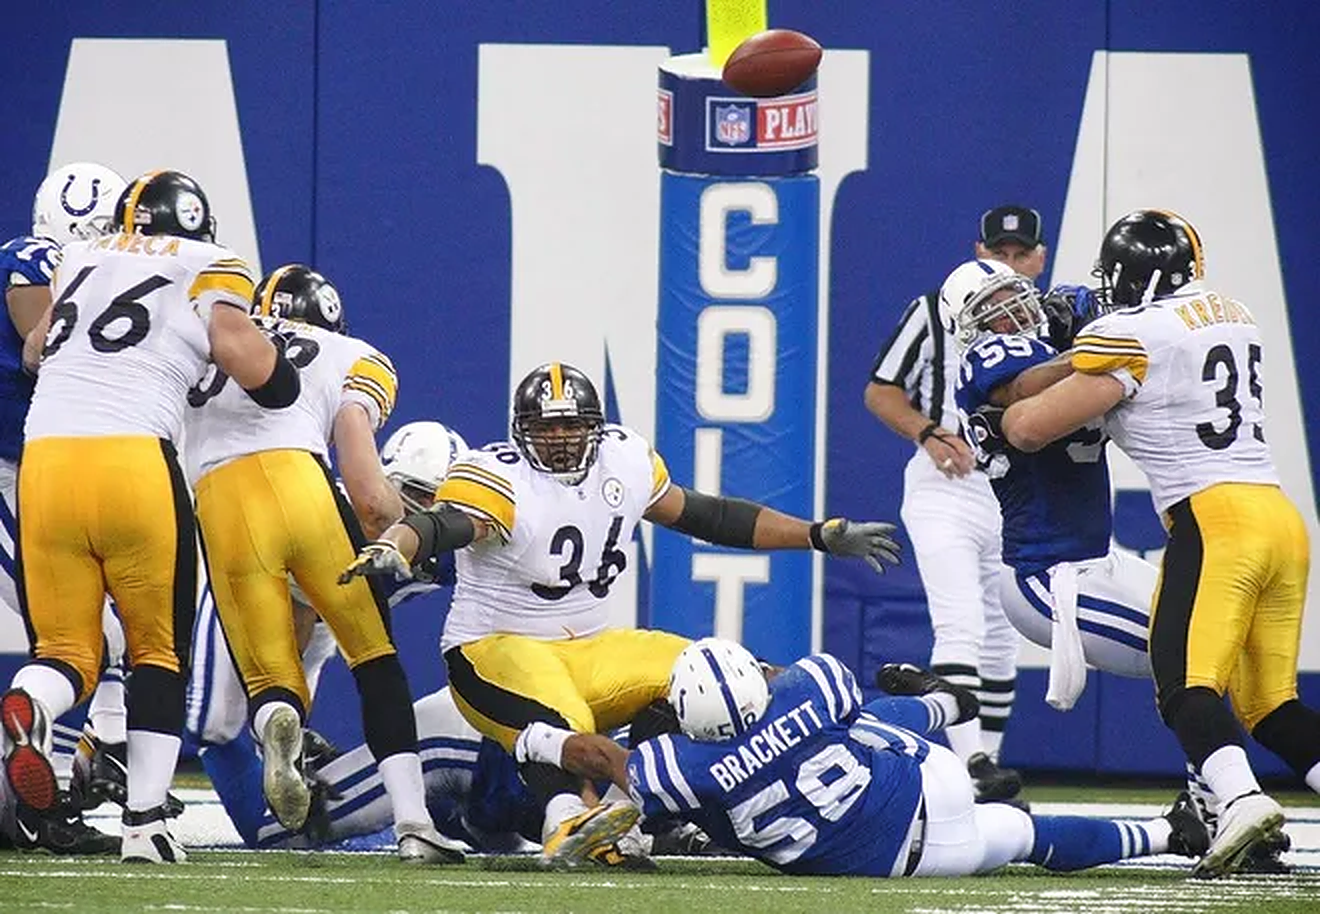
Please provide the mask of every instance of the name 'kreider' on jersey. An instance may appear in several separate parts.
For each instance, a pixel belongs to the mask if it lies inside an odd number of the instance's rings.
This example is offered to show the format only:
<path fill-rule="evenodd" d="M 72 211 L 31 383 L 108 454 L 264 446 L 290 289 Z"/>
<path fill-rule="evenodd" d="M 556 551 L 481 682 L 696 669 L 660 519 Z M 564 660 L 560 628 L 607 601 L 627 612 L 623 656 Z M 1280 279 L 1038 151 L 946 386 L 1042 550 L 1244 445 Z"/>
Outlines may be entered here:
<path fill-rule="evenodd" d="M 1008 449 L 1008 471 L 991 482 L 1003 517 L 1003 562 L 1023 574 L 1038 573 L 1062 561 L 1076 561 L 1103 556 L 1109 551 L 1112 526 L 1112 507 L 1108 468 L 1104 450 L 1107 438 L 1098 420 L 1032 454 Z M 1030 367 L 1050 360 L 1058 353 L 1041 339 L 1016 335 L 993 335 L 979 341 L 964 353 L 955 393 L 956 404 L 964 416 L 989 403 L 991 392 Z"/>
<path fill-rule="evenodd" d="M 786 872 L 890 876 L 921 798 L 921 764 L 930 749 L 924 738 L 861 711 L 861 695 L 853 674 L 832 656 L 819 653 L 798 661 L 770 681 L 770 702 L 762 718 L 737 737 L 717 742 L 697 742 L 683 735 L 664 735 L 641 743 L 628 757 L 630 790 L 647 817 L 676 817 L 698 824 L 718 846 L 752 855 Z"/>

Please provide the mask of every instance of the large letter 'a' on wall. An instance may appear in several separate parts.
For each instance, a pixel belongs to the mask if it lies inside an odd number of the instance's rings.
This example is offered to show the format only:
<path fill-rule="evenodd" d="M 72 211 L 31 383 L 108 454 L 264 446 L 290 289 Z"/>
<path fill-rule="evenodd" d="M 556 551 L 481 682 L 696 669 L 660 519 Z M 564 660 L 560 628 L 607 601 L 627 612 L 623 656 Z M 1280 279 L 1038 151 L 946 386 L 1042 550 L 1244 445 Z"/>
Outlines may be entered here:
<path fill-rule="evenodd" d="M 1247 305 L 1257 319 L 1266 349 L 1261 365 L 1267 421 L 1266 434 L 1284 487 L 1304 515 L 1311 535 L 1313 566 L 1320 555 L 1320 534 L 1281 271 L 1249 59 L 1242 54 L 1144 53 L 1095 53 L 1093 60 L 1065 207 L 1052 282 L 1086 282 L 1106 227 L 1131 210 L 1146 208 L 1170 209 L 1191 220 L 1205 242 L 1208 286 Z M 1114 484 L 1118 490 L 1148 490 L 1145 478 L 1117 448 L 1109 448 Z M 1302 640 L 1301 668 L 1320 670 L 1320 624 L 1314 612 Z M 1185 86 L 1175 107 L 1151 103 L 1152 87 Z M 1320 576 L 1311 575 L 1309 605 L 1320 603 Z"/>
<path fill-rule="evenodd" d="M 164 168 L 181 171 L 195 178 L 206 192 L 218 225 L 219 242 L 242 256 L 256 272 L 261 266 L 227 48 L 224 40 L 163 39 L 73 39 L 50 158 L 50 169 L 75 161 L 94 161 L 110 166 L 129 180 L 147 171 Z M 126 91 L 122 81 L 110 74 L 156 73 L 148 91 Z"/>

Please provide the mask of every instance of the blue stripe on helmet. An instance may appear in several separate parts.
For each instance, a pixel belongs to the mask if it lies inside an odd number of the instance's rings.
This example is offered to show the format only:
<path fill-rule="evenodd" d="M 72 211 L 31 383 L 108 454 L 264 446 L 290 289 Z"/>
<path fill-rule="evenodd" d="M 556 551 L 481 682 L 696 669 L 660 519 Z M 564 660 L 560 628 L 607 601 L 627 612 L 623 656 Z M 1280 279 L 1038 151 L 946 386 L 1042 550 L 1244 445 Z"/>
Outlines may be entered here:
<path fill-rule="evenodd" d="M 710 666 L 720 688 L 721 695 L 730 718 L 733 723 L 735 734 L 741 734 L 746 730 L 733 697 L 731 689 L 725 676 L 712 651 L 708 648 L 702 646 L 701 653 Z"/>

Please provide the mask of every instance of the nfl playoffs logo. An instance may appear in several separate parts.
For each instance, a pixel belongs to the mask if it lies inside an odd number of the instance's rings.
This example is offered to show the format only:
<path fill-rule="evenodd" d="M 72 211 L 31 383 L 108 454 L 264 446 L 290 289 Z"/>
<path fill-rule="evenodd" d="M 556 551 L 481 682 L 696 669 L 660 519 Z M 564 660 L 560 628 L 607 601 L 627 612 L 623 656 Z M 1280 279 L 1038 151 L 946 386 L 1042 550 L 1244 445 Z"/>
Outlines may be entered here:
<path fill-rule="evenodd" d="M 659 89 L 657 93 L 657 137 L 659 143 L 671 147 L 673 143 L 673 94 L 670 90 Z"/>
<path fill-rule="evenodd" d="M 752 131 L 753 109 L 752 105 L 736 104 L 715 105 L 711 136 L 714 144 L 718 147 L 741 147 L 754 145 Z"/>

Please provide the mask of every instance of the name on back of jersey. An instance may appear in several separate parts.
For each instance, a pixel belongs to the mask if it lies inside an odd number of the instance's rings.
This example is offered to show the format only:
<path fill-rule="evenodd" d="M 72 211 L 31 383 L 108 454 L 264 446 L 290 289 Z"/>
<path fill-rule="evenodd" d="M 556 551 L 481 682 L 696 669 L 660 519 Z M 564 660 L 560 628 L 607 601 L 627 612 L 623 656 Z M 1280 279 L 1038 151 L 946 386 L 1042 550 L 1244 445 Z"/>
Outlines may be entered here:
<path fill-rule="evenodd" d="M 710 774 L 726 793 L 734 789 L 761 768 L 772 763 L 802 741 L 823 729 L 825 723 L 814 707 L 811 699 L 806 699 L 796 706 L 762 725 L 760 731 L 751 735 L 744 744 L 738 745 L 736 753 L 731 751 L 709 767 Z"/>

